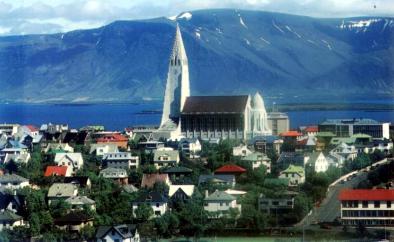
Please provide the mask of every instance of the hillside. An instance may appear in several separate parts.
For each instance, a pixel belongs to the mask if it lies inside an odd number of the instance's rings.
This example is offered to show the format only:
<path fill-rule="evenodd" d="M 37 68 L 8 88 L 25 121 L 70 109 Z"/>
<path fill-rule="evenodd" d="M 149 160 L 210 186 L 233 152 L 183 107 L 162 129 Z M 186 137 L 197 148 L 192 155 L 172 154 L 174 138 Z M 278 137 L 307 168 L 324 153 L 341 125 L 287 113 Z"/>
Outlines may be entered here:
<path fill-rule="evenodd" d="M 160 100 L 163 96 L 168 64 L 176 21 L 180 24 L 190 65 L 191 91 L 193 95 L 216 94 L 236 94 L 252 92 L 258 90 L 265 96 L 287 98 L 292 97 L 323 98 L 339 100 L 351 96 L 365 96 L 371 99 L 394 94 L 394 68 L 393 59 L 394 18 L 367 17 L 340 19 L 322 19 L 257 11 L 227 10 L 205 10 L 183 13 L 173 18 L 161 18 L 139 21 L 118 21 L 97 29 L 76 31 L 60 34 L 0 37 L 0 100 L 38 102 L 44 101 L 67 102 L 119 102 L 123 101 Z"/>

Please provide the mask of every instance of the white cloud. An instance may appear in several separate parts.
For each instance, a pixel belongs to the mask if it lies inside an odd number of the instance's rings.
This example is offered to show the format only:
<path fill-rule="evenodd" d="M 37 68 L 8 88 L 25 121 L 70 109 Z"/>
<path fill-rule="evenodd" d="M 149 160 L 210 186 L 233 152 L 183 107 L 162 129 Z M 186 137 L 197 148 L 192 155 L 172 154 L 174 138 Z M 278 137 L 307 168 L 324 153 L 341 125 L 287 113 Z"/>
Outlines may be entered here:
<path fill-rule="evenodd" d="M 83 28 L 89 28 L 101 26 L 116 20 L 140 19 L 176 15 L 183 11 L 187 11 L 210 8 L 233 8 L 258 10 L 279 12 L 317 17 L 341 17 L 375 15 L 376 16 L 394 16 L 394 7 L 393 0 L 272 0 L 169 0 L 118 0 L 114 1 L 102 0 L 32 0 L 26 1 L 4 0 L 0 0 L 0 35 L 24 33 L 42 33 L 66 31 Z"/>

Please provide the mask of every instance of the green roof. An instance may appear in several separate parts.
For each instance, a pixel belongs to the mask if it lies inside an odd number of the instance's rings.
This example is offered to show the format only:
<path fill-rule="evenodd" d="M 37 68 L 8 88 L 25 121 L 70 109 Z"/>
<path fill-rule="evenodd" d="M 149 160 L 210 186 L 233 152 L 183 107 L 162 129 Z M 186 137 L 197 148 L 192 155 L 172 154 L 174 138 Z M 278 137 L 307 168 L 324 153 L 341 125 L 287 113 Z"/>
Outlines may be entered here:
<path fill-rule="evenodd" d="M 225 192 L 217 190 L 216 191 L 204 199 L 206 201 L 232 201 L 236 199 L 234 196 L 230 195 Z"/>
<path fill-rule="evenodd" d="M 354 134 L 350 137 L 352 138 L 356 138 L 354 139 L 359 138 L 365 138 L 372 139 L 372 136 L 366 134 L 360 133 L 356 133 L 358 134 Z"/>
<path fill-rule="evenodd" d="M 355 143 L 355 139 L 354 138 L 346 137 L 336 137 L 332 139 L 331 138 L 330 144 L 337 145 L 339 145 L 341 143 L 351 144 Z"/>
<path fill-rule="evenodd" d="M 336 135 L 334 133 L 330 132 L 319 132 L 315 135 L 318 137 L 335 137 Z"/>
<path fill-rule="evenodd" d="M 299 166 L 292 165 L 288 165 L 290 166 L 285 170 L 281 172 L 286 173 L 297 173 L 301 175 L 304 175 L 304 171 L 305 172 L 303 167 Z"/>
<path fill-rule="evenodd" d="M 246 161 L 253 161 L 268 160 L 268 161 L 270 160 L 264 153 L 258 152 L 254 152 L 242 158 L 241 160 Z"/>

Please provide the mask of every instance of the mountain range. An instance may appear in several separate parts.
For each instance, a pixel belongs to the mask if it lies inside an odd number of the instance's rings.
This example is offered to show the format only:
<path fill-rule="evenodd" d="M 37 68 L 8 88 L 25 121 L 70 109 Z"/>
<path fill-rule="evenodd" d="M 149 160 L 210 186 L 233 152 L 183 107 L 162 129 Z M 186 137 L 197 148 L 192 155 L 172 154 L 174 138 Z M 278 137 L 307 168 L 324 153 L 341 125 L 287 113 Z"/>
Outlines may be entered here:
<path fill-rule="evenodd" d="M 250 93 L 259 91 L 265 96 L 273 99 L 300 98 L 341 100 L 352 96 L 371 99 L 394 96 L 394 18 L 382 17 L 331 18 L 325 19 L 268 12 L 228 9 L 213 9 L 185 12 L 173 17 L 133 21 L 117 21 L 97 29 L 81 30 L 64 33 L 44 35 L 0 36 L 0 100 L 15 102 L 136 102 L 143 100 L 159 100 L 163 98 L 168 66 L 168 62 L 174 36 L 176 22 L 180 25 L 189 62 L 191 95 L 232 95 Z"/>

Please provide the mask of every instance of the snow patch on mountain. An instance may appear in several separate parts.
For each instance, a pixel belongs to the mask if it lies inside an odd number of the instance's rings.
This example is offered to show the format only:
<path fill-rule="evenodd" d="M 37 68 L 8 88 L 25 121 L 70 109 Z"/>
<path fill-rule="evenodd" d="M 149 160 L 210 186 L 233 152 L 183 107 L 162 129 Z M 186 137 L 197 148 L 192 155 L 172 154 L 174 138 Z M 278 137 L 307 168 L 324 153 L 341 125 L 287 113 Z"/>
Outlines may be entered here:
<path fill-rule="evenodd" d="M 273 26 L 282 33 L 284 33 L 284 31 L 278 26 L 276 24 L 273 20 L 272 22 Z"/>
<path fill-rule="evenodd" d="M 341 29 L 346 29 L 355 30 L 358 32 L 362 30 L 364 33 L 368 28 L 368 27 L 377 22 L 381 21 L 383 19 L 375 18 L 371 18 L 373 19 L 369 19 L 354 21 L 348 21 L 342 20 L 342 22 L 338 27 Z"/>
<path fill-rule="evenodd" d="M 183 18 L 187 20 L 190 20 L 192 18 L 192 14 L 190 12 L 186 12 L 184 13 L 183 13 L 176 18 L 178 19 L 182 19 Z"/>
<path fill-rule="evenodd" d="M 330 50 L 332 50 L 332 47 L 329 42 L 323 39 L 321 41 L 326 44 L 327 48 Z"/>
<path fill-rule="evenodd" d="M 173 21 L 176 21 L 178 19 L 183 19 L 190 20 L 192 18 L 192 14 L 189 12 L 183 12 L 185 13 L 181 13 L 181 14 L 168 17 L 166 18 Z"/>
<path fill-rule="evenodd" d="M 286 29 L 295 35 L 299 38 L 302 38 L 301 35 L 299 35 L 296 31 L 292 30 L 289 26 L 286 25 L 286 27 L 285 25 Z"/>
<path fill-rule="evenodd" d="M 243 17 L 239 17 L 240 24 L 246 28 L 247 30 L 248 28 L 244 22 L 242 18 Z"/>
<path fill-rule="evenodd" d="M 260 41 L 261 40 L 267 44 L 271 44 L 271 42 L 267 40 L 262 37 L 260 37 Z"/>

